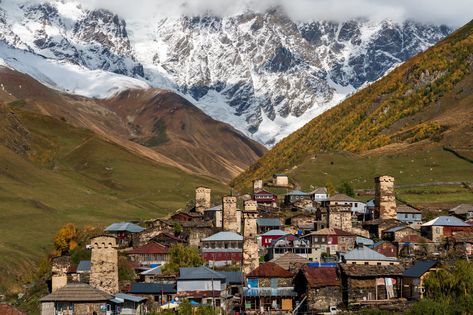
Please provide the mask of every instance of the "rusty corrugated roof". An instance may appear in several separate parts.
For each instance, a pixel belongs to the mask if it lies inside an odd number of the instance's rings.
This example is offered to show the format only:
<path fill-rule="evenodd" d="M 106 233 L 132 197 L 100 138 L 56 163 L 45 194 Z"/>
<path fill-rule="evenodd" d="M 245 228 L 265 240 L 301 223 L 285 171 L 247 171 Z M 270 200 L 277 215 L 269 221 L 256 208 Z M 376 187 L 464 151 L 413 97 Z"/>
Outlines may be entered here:
<path fill-rule="evenodd" d="M 293 273 L 286 270 L 277 264 L 273 262 L 266 262 L 246 275 L 246 277 L 261 278 L 291 278 L 293 277 Z"/>

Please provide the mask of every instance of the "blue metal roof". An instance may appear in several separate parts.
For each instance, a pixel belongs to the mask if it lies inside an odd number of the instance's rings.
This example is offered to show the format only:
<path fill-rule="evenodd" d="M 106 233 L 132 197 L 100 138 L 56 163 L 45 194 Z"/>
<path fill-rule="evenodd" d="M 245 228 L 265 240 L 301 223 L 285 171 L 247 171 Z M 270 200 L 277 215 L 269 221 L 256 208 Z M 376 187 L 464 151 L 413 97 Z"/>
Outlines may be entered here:
<path fill-rule="evenodd" d="M 281 223 L 279 218 L 258 218 L 257 221 L 257 225 L 261 227 L 268 227 L 281 226 Z"/>
<path fill-rule="evenodd" d="M 324 263 L 316 262 L 311 262 L 307 264 L 310 268 L 328 267 L 337 267 L 337 263 L 335 262 L 328 262 Z"/>
<path fill-rule="evenodd" d="M 117 223 L 114 223 L 109 226 L 105 229 L 105 231 L 110 232 L 121 232 L 138 233 L 144 231 L 145 229 L 133 223 L 129 222 L 121 222 Z"/>
<path fill-rule="evenodd" d="M 244 296 L 257 297 L 262 296 L 283 297 L 293 296 L 297 296 L 297 293 L 295 292 L 293 287 L 283 287 L 275 288 L 263 287 L 260 287 L 256 288 L 244 288 Z"/>
<path fill-rule="evenodd" d="M 303 192 L 299 190 L 294 190 L 292 191 L 287 193 L 286 195 L 289 196 L 293 195 L 298 196 L 302 195 L 303 196 L 308 196 L 309 194 L 305 192 Z"/>
<path fill-rule="evenodd" d="M 127 294 L 123 293 L 119 293 L 115 294 L 115 296 L 116 300 L 117 298 L 120 299 L 134 302 L 138 303 L 143 301 L 147 299 L 142 297 Z"/>
<path fill-rule="evenodd" d="M 222 271 L 218 273 L 220 273 L 224 275 L 226 279 L 226 283 L 229 284 L 243 284 L 244 282 L 244 278 L 242 272 L 236 271 Z"/>
<path fill-rule="evenodd" d="M 425 261 L 420 261 L 416 262 L 413 266 L 406 270 L 403 275 L 404 277 L 413 278 L 418 278 L 422 276 L 424 274 L 431 268 L 437 265 L 439 261 L 431 260 L 427 260 Z"/>
<path fill-rule="evenodd" d="M 132 283 L 131 286 L 129 293 L 136 294 L 161 294 L 161 292 L 165 294 L 172 294 L 177 292 L 175 283 Z"/>
<path fill-rule="evenodd" d="M 81 272 L 90 272 L 91 266 L 91 261 L 87 260 L 81 260 L 78 265 L 76 270 L 78 273 Z"/>

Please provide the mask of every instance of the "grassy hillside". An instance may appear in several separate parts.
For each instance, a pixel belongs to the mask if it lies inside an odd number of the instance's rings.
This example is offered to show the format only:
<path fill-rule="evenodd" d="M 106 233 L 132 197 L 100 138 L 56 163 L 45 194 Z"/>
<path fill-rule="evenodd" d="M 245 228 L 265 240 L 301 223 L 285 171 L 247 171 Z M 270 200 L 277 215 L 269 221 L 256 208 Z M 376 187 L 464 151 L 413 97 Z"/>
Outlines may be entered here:
<path fill-rule="evenodd" d="M 87 130 L 73 127 L 60 120 L 26 111 L 13 107 L 5 108 L 0 106 L 0 273 L 9 277 L 0 276 L 0 289 L 17 284 L 16 273 L 30 268 L 28 261 L 34 261 L 43 253 L 49 251 L 53 236 L 64 223 L 71 222 L 79 226 L 86 224 L 106 225 L 114 221 L 158 217 L 185 205 L 187 201 L 193 198 L 193 189 L 199 185 L 207 185 L 213 189 L 215 198 L 225 193 L 226 187 L 208 178 L 188 174 L 178 169 L 141 158 L 120 146 L 111 142 L 106 141 Z"/>
<path fill-rule="evenodd" d="M 473 101 L 473 21 L 427 51 L 411 59 L 380 80 L 362 90 L 335 107 L 316 118 L 299 130 L 284 139 L 245 172 L 236 178 L 232 184 L 241 189 L 248 187 L 253 179 L 260 178 L 267 179 L 275 172 L 288 172 L 304 184 L 311 182 L 321 184 L 330 181 L 362 181 L 355 183 L 355 188 L 367 187 L 365 181 L 371 184 L 373 175 L 388 174 L 395 175 L 399 183 L 410 182 L 440 181 L 445 178 L 457 181 L 472 181 L 473 165 L 442 149 L 446 147 L 461 151 L 463 155 L 470 156 L 473 151 L 473 109 L 471 105 Z M 338 163 L 343 168 L 330 170 L 326 175 L 322 170 L 331 168 L 332 164 L 320 161 L 320 152 L 351 152 L 346 155 L 342 154 Z M 432 160 L 437 164 L 431 169 L 428 165 L 417 165 L 410 160 Z"/>

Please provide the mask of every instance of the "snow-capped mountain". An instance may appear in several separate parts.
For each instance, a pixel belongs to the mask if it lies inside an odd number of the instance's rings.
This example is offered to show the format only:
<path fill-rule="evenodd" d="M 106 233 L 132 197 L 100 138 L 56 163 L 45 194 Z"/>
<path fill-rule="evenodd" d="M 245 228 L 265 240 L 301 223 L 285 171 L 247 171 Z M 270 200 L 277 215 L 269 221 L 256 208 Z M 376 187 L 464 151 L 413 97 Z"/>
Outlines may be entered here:
<path fill-rule="evenodd" d="M 153 86 L 179 91 L 213 118 L 229 123 L 247 135 L 267 145 L 272 145 L 319 114 L 333 106 L 360 87 L 381 77 L 394 66 L 437 42 L 451 31 L 449 27 L 422 24 L 411 21 L 400 23 L 387 20 L 377 22 L 366 19 L 351 20 L 341 23 L 324 21 L 295 22 L 276 8 L 261 14 L 248 12 L 226 17 L 209 16 L 160 18 L 152 21 L 125 20 L 112 12 L 104 10 L 88 10 L 75 1 L 51 1 L 33 4 L 4 1 L 0 7 L 0 41 L 11 47 L 42 56 L 48 61 L 62 66 L 73 65 L 82 69 L 108 72 L 141 80 Z M 57 80 L 51 85 L 79 94 L 87 94 L 83 80 L 77 80 L 75 88 L 62 86 L 61 80 Z M 0 56 L 10 65 L 24 61 L 2 55 L 0 50 Z M 121 88 L 115 86 L 105 91 L 115 91 Z M 129 81 L 119 80 L 125 88 Z M 28 67 L 24 66 L 22 71 L 27 72 Z M 131 81 L 134 88 L 138 85 Z"/>

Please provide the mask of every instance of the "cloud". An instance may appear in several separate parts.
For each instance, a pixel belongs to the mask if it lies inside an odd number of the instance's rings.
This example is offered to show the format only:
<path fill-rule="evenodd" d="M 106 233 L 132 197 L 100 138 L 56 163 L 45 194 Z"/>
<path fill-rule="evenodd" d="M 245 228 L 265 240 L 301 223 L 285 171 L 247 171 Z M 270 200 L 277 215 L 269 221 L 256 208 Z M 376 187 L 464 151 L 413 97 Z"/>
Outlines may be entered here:
<path fill-rule="evenodd" d="M 227 16 L 237 14 L 247 10 L 258 12 L 263 12 L 271 8 L 280 7 L 293 19 L 299 21 L 325 20 L 344 21 L 354 18 L 365 17 L 372 19 L 386 19 L 401 20 L 412 19 L 419 22 L 451 25 L 456 26 L 463 25 L 473 18 L 472 0 L 79 0 L 86 7 L 107 9 L 127 18 L 146 19 L 178 16 L 183 15 L 199 15 L 210 14 L 220 16 Z"/>

